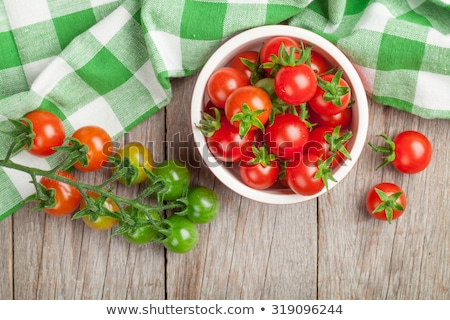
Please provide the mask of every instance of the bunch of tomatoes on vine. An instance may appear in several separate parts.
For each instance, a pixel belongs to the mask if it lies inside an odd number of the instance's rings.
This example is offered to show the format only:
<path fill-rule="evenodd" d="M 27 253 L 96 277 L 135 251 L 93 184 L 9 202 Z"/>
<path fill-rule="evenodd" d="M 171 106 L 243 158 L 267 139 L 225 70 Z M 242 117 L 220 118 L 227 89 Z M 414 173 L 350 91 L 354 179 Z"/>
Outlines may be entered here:
<path fill-rule="evenodd" d="M 336 181 L 332 173 L 347 160 L 352 160 L 347 147 L 352 138 L 351 126 L 352 120 L 352 91 L 343 76 L 343 71 L 330 63 L 311 46 L 288 36 L 274 36 L 263 43 L 259 49 L 241 52 L 234 56 L 229 63 L 213 72 L 207 82 L 206 89 L 207 97 L 198 127 L 204 135 L 210 152 L 219 160 L 229 165 L 238 164 L 240 179 L 249 187 L 262 190 L 275 186 L 289 188 L 297 194 L 308 196 L 317 194 L 328 187 L 328 181 Z M 432 145 L 423 134 L 415 131 L 405 131 L 393 140 L 381 134 L 388 146 L 378 146 L 368 143 L 374 150 L 385 155 L 385 159 L 381 166 L 391 163 L 400 171 L 406 173 L 416 173 L 427 167 L 431 159 Z M 367 209 L 374 218 L 391 222 L 404 212 L 406 205 L 406 196 L 398 185 L 390 183 L 381 183 L 371 188 L 366 198 Z"/>
<path fill-rule="evenodd" d="M 213 190 L 203 186 L 190 186 L 190 171 L 178 160 L 166 160 L 158 164 L 154 164 L 152 152 L 140 143 L 132 142 L 114 150 L 111 137 L 103 128 L 96 126 L 85 126 L 75 130 L 70 137 L 66 137 L 66 130 L 60 118 L 53 113 L 45 110 L 37 109 L 17 120 L 11 119 L 12 129 L 5 133 L 12 137 L 12 142 L 4 159 L 0 161 L 0 166 L 21 171 L 29 174 L 37 192 L 25 200 L 38 202 L 37 208 L 52 216 L 63 216 L 72 215 L 72 219 L 82 219 L 88 227 L 98 230 L 108 230 L 116 226 L 111 235 L 122 235 L 129 243 L 140 245 L 152 242 L 160 242 L 170 251 L 177 253 L 185 253 L 194 248 L 198 242 L 199 236 L 197 225 L 211 222 L 218 215 L 220 204 L 218 196 Z M 16 163 L 11 158 L 22 149 L 37 157 L 47 157 L 59 152 L 58 162 L 51 170 L 44 170 Z M 90 185 L 76 179 L 72 171 L 90 172 L 105 169 L 111 170 L 110 178 L 98 185 Z M 146 183 L 146 188 L 135 198 L 126 198 L 114 193 L 114 185 L 117 181 L 128 186 Z"/>

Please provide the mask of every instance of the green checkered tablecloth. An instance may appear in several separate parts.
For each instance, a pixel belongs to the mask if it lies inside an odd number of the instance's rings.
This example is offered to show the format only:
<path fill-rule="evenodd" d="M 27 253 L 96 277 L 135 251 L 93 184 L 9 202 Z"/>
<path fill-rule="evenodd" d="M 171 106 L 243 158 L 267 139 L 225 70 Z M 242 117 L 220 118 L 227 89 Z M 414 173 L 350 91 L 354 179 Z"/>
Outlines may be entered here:
<path fill-rule="evenodd" d="M 10 126 L 6 119 L 17 118 L 36 108 L 51 110 L 63 119 L 69 134 L 81 126 L 95 124 L 104 127 L 115 139 L 169 103 L 171 96 L 170 78 L 187 76 L 199 70 L 216 48 L 229 36 L 253 27 L 284 22 L 311 30 L 327 38 L 334 43 L 349 57 L 362 77 L 367 92 L 378 102 L 427 118 L 450 118 L 450 0 L 380 0 L 376 1 L 360 0 L 212 0 L 208 1 L 176 0 L 1 0 L 0 5 L 0 130 Z M 22 199 L 35 192 L 27 175 L 7 169 L 0 169 L 0 221 L 20 207 Z M 15 161 L 44 168 L 51 168 L 56 158 L 36 159 L 23 152 L 14 156 Z M 5 155 L 10 139 L 0 135 L 0 157 Z"/>

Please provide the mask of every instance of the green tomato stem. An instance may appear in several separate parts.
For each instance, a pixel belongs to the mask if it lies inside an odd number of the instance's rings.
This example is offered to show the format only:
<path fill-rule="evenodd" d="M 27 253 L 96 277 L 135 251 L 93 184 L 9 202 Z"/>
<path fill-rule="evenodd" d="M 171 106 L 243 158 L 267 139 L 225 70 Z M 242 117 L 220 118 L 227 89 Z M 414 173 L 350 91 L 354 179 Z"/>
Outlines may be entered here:
<path fill-rule="evenodd" d="M 84 190 L 89 190 L 97 193 L 104 197 L 109 198 L 117 204 L 120 209 L 123 220 L 126 220 L 121 204 L 128 205 L 147 212 L 152 211 L 158 212 L 173 209 L 181 209 L 186 206 L 182 202 L 174 201 L 164 205 L 155 206 L 144 204 L 140 201 L 146 198 L 141 196 L 135 199 L 126 198 L 113 193 L 109 189 L 105 189 L 106 185 L 116 180 L 120 177 L 121 169 L 118 172 L 105 182 L 99 185 L 92 185 L 88 184 L 61 176 L 52 170 L 44 170 L 37 168 L 28 167 L 14 162 L 9 159 L 0 160 L 0 166 L 28 173 L 31 177 L 37 193 L 37 199 L 40 199 L 39 196 L 44 197 L 46 196 L 41 194 L 39 184 L 36 178 L 38 176 L 44 176 L 57 181 L 76 187 L 80 192 L 87 202 L 89 202 L 88 198 L 89 198 Z M 144 191 L 143 194 L 148 195 L 152 193 L 153 188 L 150 186 L 148 191 Z"/>

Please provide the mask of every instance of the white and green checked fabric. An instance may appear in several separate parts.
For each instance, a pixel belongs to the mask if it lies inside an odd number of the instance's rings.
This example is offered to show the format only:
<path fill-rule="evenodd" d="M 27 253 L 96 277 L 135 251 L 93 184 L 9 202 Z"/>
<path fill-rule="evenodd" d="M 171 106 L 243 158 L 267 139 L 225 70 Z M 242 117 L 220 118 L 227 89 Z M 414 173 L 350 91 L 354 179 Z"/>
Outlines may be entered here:
<path fill-rule="evenodd" d="M 257 26 L 285 22 L 317 32 L 336 44 L 351 59 L 362 78 L 367 92 L 378 102 L 427 118 L 450 118 L 450 19 L 450 0 L 402 0 L 397 1 L 337 0 L 153 0 L 0 0 L 0 130 L 9 127 L 8 118 L 17 118 L 36 108 L 48 109 L 63 119 L 69 135 L 79 127 L 90 124 L 103 126 L 115 139 L 169 103 L 171 96 L 170 78 L 187 76 L 199 70 L 216 48 L 226 39 L 236 33 Z M 34 192 L 28 176 L 12 170 L 0 169 L 0 221 L 20 207 L 22 200 Z M 37 159 L 23 152 L 14 156 L 15 161 L 50 169 L 57 158 Z M 0 157 L 5 155 L 10 139 L 0 135 Z"/>

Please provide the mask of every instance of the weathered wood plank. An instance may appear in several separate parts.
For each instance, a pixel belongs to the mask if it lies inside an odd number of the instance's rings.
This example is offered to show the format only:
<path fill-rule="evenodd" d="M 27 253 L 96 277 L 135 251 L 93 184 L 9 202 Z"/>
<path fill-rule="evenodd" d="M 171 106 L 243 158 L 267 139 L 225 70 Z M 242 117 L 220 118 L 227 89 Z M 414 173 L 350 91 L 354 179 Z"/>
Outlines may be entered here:
<path fill-rule="evenodd" d="M 375 135 L 383 133 L 393 136 L 406 129 L 419 130 L 429 137 L 434 147 L 433 161 L 425 171 L 414 175 L 401 174 L 390 166 L 375 170 L 381 159 L 369 146 L 365 148 L 355 170 L 338 186 L 328 195 L 321 198 L 319 204 L 319 277 L 318 290 L 320 299 L 450 299 L 450 279 L 448 267 L 450 260 L 450 244 L 448 211 L 449 205 L 449 150 L 446 142 L 449 138 L 448 121 L 438 120 L 425 120 L 391 108 L 384 107 L 372 102 L 370 106 L 371 113 L 368 137 L 369 141 L 381 143 Z M 365 208 L 365 195 L 371 186 L 384 181 L 397 183 L 404 189 L 408 198 L 408 207 L 404 215 L 390 224 L 371 218 Z"/>
<path fill-rule="evenodd" d="M 12 230 L 12 217 L 9 217 L 0 222 L 0 300 L 6 300 L 13 299 L 13 258 L 12 251 L 13 247 Z"/>
<path fill-rule="evenodd" d="M 222 202 L 220 216 L 208 225 L 199 225 L 200 239 L 198 246 L 190 253 L 183 255 L 167 254 L 167 298 L 172 299 L 281 299 L 285 298 L 312 299 L 316 297 L 317 207 L 315 201 L 291 206 L 270 206 L 245 199 L 228 189 L 220 182 L 212 177 L 208 169 L 203 165 L 191 167 L 196 163 L 192 154 L 186 155 L 184 150 L 193 150 L 193 142 L 189 139 L 191 132 L 189 126 L 189 103 L 194 81 L 190 86 L 181 81 L 174 81 L 174 99 L 167 109 L 168 140 L 175 141 L 173 156 L 190 164 L 194 182 L 214 188 Z M 184 148 L 186 141 L 190 144 L 189 148 Z M 180 139 L 172 139 L 175 135 L 180 135 Z"/>

